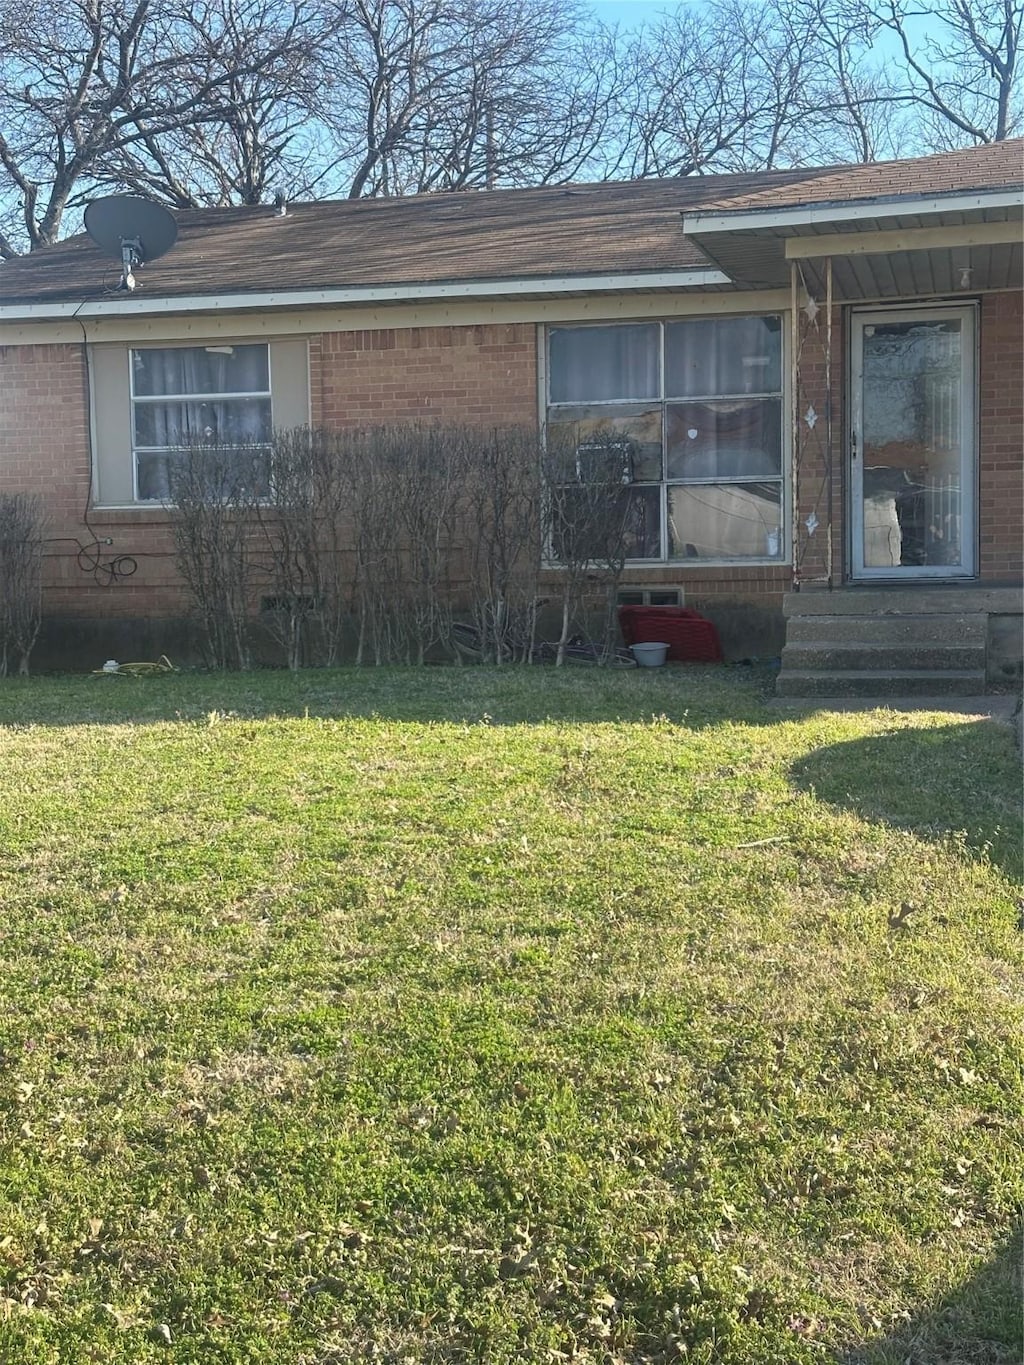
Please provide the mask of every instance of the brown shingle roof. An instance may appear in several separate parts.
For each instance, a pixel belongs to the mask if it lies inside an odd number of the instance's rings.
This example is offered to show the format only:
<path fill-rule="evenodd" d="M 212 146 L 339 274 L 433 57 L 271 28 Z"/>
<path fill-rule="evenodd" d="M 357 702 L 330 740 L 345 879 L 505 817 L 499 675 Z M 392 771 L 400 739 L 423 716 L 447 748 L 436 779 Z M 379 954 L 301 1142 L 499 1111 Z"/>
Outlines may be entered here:
<path fill-rule="evenodd" d="M 706 268 L 711 264 L 696 242 L 683 236 L 681 213 L 820 202 L 1002 188 L 1021 184 L 1024 142 L 1017 141 L 913 161 L 716 176 L 417 196 L 399 199 L 327 201 L 292 205 L 283 219 L 270 207 L 194 210 L 176 214 L 180 233 L 174 249 L 139 272 L 139 296 L 153 298 L 416 285 L 510 279 L 546 281 L 572 275 L 640 274 Z M 96 300 L 117 283 L 120 268 L 81 234 L 0 267 L 0 305 Z"/>
<path fill-rule="evenodd" d="M 750 188 L 727 188 L 725 193 L 706 200 L 690 212 L 713 212 L 765 210 L 856 201 L 883 201 L 905 196 L 926 196 L 1024 187 L 1024 139 L 1016 139 L 917 159 L 820 168 L 804 172 L 802 178 L 783 185 L 766 183 Z"/>

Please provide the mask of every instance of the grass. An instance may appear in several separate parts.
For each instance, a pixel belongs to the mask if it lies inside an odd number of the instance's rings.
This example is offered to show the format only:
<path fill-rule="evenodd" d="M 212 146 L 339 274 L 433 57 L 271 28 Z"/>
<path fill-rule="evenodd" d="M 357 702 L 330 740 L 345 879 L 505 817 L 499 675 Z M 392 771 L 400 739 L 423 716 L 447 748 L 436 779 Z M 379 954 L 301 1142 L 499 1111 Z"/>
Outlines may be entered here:
<path fill-rule="evenodd" d="M 335 1365 L 340 1362 L 666 1362 L 1010 1365 L 1021 1357 L 1016 1229 L 1023 1192 L 1019 764 L 1009 729 L 948 715 L 880 712 L 783 718 L 764 709 L 757 680 L 723 668 L 630 673 L 434 669 L 253 676 L 12 680 L 0 686 L 0 1355 L 10 1365 L 149 1362 Z"/>

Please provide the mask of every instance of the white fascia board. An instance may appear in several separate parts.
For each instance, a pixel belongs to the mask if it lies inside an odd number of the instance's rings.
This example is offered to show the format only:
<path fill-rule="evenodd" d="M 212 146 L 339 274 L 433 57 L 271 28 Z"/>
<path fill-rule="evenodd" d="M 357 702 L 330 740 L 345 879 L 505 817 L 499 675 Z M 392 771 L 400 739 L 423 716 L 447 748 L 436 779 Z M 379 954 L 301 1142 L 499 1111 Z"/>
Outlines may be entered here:
<path fill-rule="evenodd" d="M 600 293 L 636 290 L 695 288 L 732 284 L 730 277 L 717 269 L 703 268 L 642 274 L 571 276 L 536 280 L 518 278 L 430 285 L 358 287 L 354 288 L 145 298 L 134 294 L 94 301 L 45 304 L 0 305 L 0 321 L 22 321 L 179 314 L 240 312 L 315 306 L 336 306 L 415 301 L 468 299 L 512 296 L 541 298 L 564 293 Z"/>
<path fill-rule="evenodd" d="M 704 233 L 795 227 L 837 222 L 849 222 L 907 216 L 924 216 L 950 212 L 966 212 L 980 209 L 1020 207 L 1024 199 L 1021 189 L 992 192 L 977 192 L 926 197 L 899 197 L 872 200 L 836 201 L 825 204 L 751 210 L 721 210 L 714 213 L 683 213 L 684 235 L 692 236 Z"/>

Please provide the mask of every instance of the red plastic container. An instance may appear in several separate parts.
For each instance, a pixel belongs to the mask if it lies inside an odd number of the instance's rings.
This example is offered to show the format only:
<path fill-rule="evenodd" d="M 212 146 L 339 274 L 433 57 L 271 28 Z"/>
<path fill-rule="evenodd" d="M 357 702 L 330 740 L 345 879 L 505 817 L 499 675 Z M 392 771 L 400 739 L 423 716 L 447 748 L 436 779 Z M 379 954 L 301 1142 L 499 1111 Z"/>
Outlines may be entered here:
<path fill-rule="evenodd" d="M 722 652 L 715 625 L 694 610 L 680 607 L 627 605 L 619 608 L 620 628 L 626 645 L 648 642 L 664 642 L 669 645 L 668 660 L 680 662 L 722 662 Z"/>

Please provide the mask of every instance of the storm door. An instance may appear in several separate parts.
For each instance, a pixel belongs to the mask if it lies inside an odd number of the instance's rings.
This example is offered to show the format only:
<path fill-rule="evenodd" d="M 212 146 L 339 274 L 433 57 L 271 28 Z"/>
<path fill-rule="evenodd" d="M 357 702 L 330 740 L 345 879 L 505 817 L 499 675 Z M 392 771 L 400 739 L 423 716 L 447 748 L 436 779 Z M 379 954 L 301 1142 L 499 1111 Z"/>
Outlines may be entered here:
<path fill-rule="evenodd" d="M 860 311 L 853 314 L 852 327 L 849 490 L 853 578 L 905 580 L 971 576 L 975 570 L 976 417 L 975 412 L 975 309 L 969 306 Z"/>

